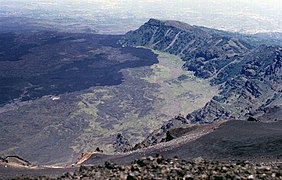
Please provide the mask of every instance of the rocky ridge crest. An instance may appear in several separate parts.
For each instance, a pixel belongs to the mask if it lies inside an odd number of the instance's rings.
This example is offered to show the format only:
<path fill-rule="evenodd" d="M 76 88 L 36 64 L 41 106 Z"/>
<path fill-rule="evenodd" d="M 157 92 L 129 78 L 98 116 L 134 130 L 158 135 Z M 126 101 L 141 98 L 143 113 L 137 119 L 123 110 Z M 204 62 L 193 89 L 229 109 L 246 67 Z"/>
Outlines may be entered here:
<path fill-rule="evenodd" d="M 137 30 L 127 33 L 121 42 L 125 46 L 142 46 L 180 56 L 185 62 L 183 68 L 193 72 L 198 77 L 208 79 L 212 85 L 218 86 L 220 90 L 219 95 L 215 97 L 202 108 L 195 111 L 179 121 L 179 117 L 173 118 L 152 134 L 142 144 L 154 144 L 154 142 L 162 140 L 157 136 L 164 138 L 167 131 L 171 128 L 185 126 L 190 123 L 211 123 L 216 121 L 238 119 L 248 119 L 249 116 L 268 121 L 272 121 L 281 120 L 282 108 L 282 48 L 278 46 L 269 46 L 261 44 L 255 44 L 244 36 L 236 36 L 231 33 L 197 26 L 193 26 L 177 21 L 163 21 L 155 19 L 151 19 Z M 271 111 L 271 115 L 267 114 Z"/>

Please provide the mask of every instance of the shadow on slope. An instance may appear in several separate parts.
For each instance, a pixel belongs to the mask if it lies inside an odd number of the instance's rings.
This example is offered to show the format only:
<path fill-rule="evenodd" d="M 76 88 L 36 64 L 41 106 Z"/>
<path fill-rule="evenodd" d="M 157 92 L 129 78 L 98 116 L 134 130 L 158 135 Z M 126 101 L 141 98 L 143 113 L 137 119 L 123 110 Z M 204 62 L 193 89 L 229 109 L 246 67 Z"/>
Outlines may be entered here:
<path fill-rule="evenodd" d="M 96 154 L 91 156 L 88 160 L 84 162 L 85 165 L 96 164 L 102 164 L 106 161 L 112 161 L 119 164 L 128 163 L 135 159 L 150 155 L 159 154 L 169 158 L 176 156 L 185 160 L 190 160 L 197 157 L 202 157 L 206 159 L 217 160 L 240 160 L 263 161 L 275 161 L 281 159 L 282 155 L 281 148 L 282 150 L 282 121 L 270 123 L 239 121 L 229 121 L 224 123 L 215 131 L 191 142 L 184 143 L 177 147 L 177 144 L 173 144 L 169 147 L 165 148 L 161 146 L 153 146 L 152 148 L 144 149 L 125 154 L 114 155 L 110 156 L 111 155 Z"/>

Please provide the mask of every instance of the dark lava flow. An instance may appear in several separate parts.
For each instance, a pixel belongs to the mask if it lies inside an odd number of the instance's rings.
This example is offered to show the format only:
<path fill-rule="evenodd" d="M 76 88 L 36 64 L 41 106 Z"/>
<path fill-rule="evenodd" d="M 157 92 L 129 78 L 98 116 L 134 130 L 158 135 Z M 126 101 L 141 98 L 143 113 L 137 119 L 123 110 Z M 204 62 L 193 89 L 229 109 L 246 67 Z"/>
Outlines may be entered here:
<path fill-rule="evenodd" d="M 23 101 L 33 100 L 41 97 L 45 95 L 56 95 L 83 90 L 87 89 L 94 86 L 108 86 L 121 84 L 123 80 L 123 76 L 120 70 L 130 68 L 148 66 L 158 62 L 157 57 L 154 53 L 147 49 L 127 47 L 121 47 L 117 41 L 123 36 L 87 34 L 78 34 L 47 32 L 42 32 L 38 33 L 23 33 L 19 34 L 7 33 L 0 35 L 0 54 L 0 107 L 16 99 Z M 89 49 L 94 50 L 99 50 L 98 54 L 89 54 Z M 115 56 L 112 51 L 118 52 L 119 56 Z M 124 60 L 123 57 L 124 54 L 128 59 Z M 62 61 L 67 58 L 67 62 Z M 130 54 L 131 59 L 127 57 Z"/>

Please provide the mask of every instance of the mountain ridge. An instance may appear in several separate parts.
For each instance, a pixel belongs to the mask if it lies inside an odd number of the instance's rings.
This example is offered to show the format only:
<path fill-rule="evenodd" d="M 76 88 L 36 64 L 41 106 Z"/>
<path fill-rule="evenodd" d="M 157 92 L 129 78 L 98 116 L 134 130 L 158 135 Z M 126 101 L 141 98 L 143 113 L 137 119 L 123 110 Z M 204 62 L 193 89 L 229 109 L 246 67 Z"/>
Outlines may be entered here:
<path fill-rule="evenodd" d="M 116 152 L 111 154 L 104 153 L 100 148 L 96 148 L 96 152 L 85 153 L 72 168 L 61 167 L 57 170 L 51 167 L 46 166 L 41 169 L 35 169 L 32 173 L 44 175 L 69 171 L 73 171 L 81 165 L 91 166 L 105 164 L 105 169 L 114 167 L 109 161 L 120 164 L 126 164 L 137 158 L 159 154 L 172 159 L 176 155 L 185 160 L 190 160 L 196 158 L 203 158 L 218 161 L 248 160 L 256 162 L 280 162 L 281 157 L 282 121 L 282 48 L 278 46 L 257 45 L 243 36 L 236 36 L 232 33 L 197 26 L 193 26 L 177 21 L 163 21 L 155 19 L 151 19 L 138 29 L 127 33 L 119 42 L 127 48 L 134 46 L 141 46 L 180 56 L 185 63 L 182 68 L 193 72 L 198 77 L 209 80 L 213 86 L 219 87 L 220 93 L 212 98 L 205 106 L 188 114 L 176 116 L 163 124 L 160 128 L 155 130 L 142 142 L 137 144 L 133 147 L 122 133 L 118 133 L 113 146 Z M 53 162 L 64 159 L 70 155 L 68 144 L 64 144 L 64 150 L 61 143 L 66 143 L 64 136 L 70 138 L 71 133 L 62 135 L 59 142 L 56 133 L 67 128 L 78 133 L 83 126 L 87 127 L 86 116 L 81 116 L 82 123 L 73 124 L 73 119 L 60 129 L 50 129 L 48 133 L 52 139 L 47 141 L 47 145 L 42 143 L 44 139 L 36 141 L 37 158 L 42 158 L 46 161 L 52 158 Z M 20 163 L 27 163 L 27 169 L 18 169 L 10 165 L 4 158 L 0 158 L 0 170 L 10 175 L 16 171 L 23 174 L 31 172 L 28 162 L 17 157 L 10 160 Z M 15 143 L 18 148 L 31 158 L 35 158 L 29 149 L 35 139 L 31 142 L 28 137 L 23 143 L 20 138 Z M 91 136 L 82 136 L 82 140 L 89 141 L 93 136 L 93 128 L 88 131 Z M 62 152 L 50 153 L 53 147 L 60 147 Z M 141 57 L 136 59 L 142 61 L 144 51 L 136 54 Z M 48 98 L 50 103 L 60 103 L 57 99 L 52 99 Z M 23 144 L 28 149 L 20 149 L 18 142 Z M 110 44 L 114 47 L 122 49 L 120 44 Z M 68 108 L 71 100 L 63 102 Z M 39 125 L 31 130 L 40 131 Z M 94 130 L 100 125 L 92 124 Z M 101 58 L 103 54 L 100 54 L 94 58 Z M 179 76 L 177 83 L 184 77 Z M 119 113 L 124 113 L 119 109 L 115 110 Z M 150 54 L 152 56 L 156 58 L 157 54 Z M 121 57 L 119 64 L 123 62 L 123 58 Z M 62 100 L 66 98 L 62 96 L 58 99 Z M 84 102 L 85 107 L 90 105 Z M 179 103 L 183 101 L 180 96 Z M 81 42 L 80 38 L 75 42 Z M 81 145 L 75 146 L 81 149 Z M 4 141 L 9 142 L 7 137 Z M 10 131 L 4 128 L 5 132 Z M 83 166 L 79 170 L 83 170 Z"/>
<path fill-rule="evenodd" d="M 240 38 L 234 38 L 232 33 L 224 32 L 202 27 L 193 26 L 176 21 L 164 21 L 151 19 L 137 30 L 127 33 L 121 42 L 125 46 L 143 46 L 157 50 L 166 52 L 180 56 L 185 63 L 183 68 L 193 72 L 198 77 L 208 79 L 214 85 L 219 87 L 220 91 L 219 96 L 214 96 L 212 100 L 203 107 L 189 114 L 184 118 L 177 118 L 172 119 L 163 125 L 160 129 L 155 131 L 144 140 L 142 144 L 148 144 L 152 143 L 150 139 L 154 139 L 159 142 L 163 139 L 170 128 L 176 126 L 183 126 L 189 123 L 211 123 L 215 121 L 219 121 L 233 119 L 246 119 L 251 116 L 258 118 L 264 115 L 269 109 L 277 108 L 276 114 L 268 117 L 267 121 L 281 120 L 282 99 L 281 95 L 282 89 L 282 64 L 282 48 L 278 46 L 258 45 L 253 43 L 243 36 Z"/>
<path fill-rule="evenodd" d="M 207 28 L 204 29 L 197 26 L 193 26 L 177 21 L 160 21 L 155 19 L 151 19 L 137 30 L 128 32 L 122 42 L 123 46 L 145 46 L 156 50 L 170 53 L 175 55 L 179 55 L 185 62 L 184 68 L 188 70 L 194 71 L 196 76 L 203 78 L 209 78 L 221 69 L 225 65 L 231 62 L 233 57 L 237 56 L 242 53 L 243 53 L 252 48 L 252 46 L 242 40 L 232 37 L 222 36 Z M 220 66 L 214 69 L 209 68 L 223 59 L 227 61 Z M 188 61 L 193 61 L 193 64 L 189 64 Z"/>
<path fill-rule="evenodd" d="M 42 44 L 42 52 L 34 51 L 35 55 L 30 54 L 14 64 L 25 62 L 40 64 L 43 72 L 54 69 L 48 69 L 36 60 L 40 59 L 50 66 L 59 62 L 65 66 L 58 66 L 48 79 L 50 86 L 46 85 L 46 90 L 58 91 L 63 89 L 76 91 L 78 87 L 74 83 L 84 83 L 82 89 L 101 84 L 91 81 L 74 81 L 73 77 L 80 78 L 79 74 L 87 80 L 89 79 L 88 73 L 95 77 L 97 77 L 91 68 L 101 71 L 101 64 L 109 71 L 109 63 L 121 75 L 118 66 L 125 69 L 123 60 L 127 59 L 131 68 L 137 63 L 151 65 L 157 62 L 157 54 L 147 49 L 138 48 L 133 52 L 132 46 L 141 46 L 160 51 L 178 55 L 184 60 L 184 69 L 194 72 L 196 76 L 209 80 L 212 85 L 220 88 L 220 93 L 205 105 L 206 101 L 196 110 L 188 114 L 176 116 L 163 124 L 153 116 L 140 123 L 140 117 L 153 108 L 147 104 L 153 101 L 151 94 L 158 80 L 150 81 L 139 88 L 141 96 L 136 96 L 137 89 L 131 89 L 132 94 L 129 101 L 114 104 L 119 100 L 117 96 L 106 91 L 98 91 L 97 98 L 94 90 L 84 90 L 85 96 L 77 96 L 80 92 L 61 95 L 58 100 L 48 96 L 42 98 L 38 92 L 48 93 L 39 84 L 33 87 L 22 88 L 15 85 L 11 88 L 21 88 L 24 97 L 33 99 L 31 95 L 40 98 L 31 105 L 20 108 L 16 111 L 8 111 L 1 114 L 1 121 L 5 124 L 3 128 L 2 155 L 13 154 L 20 155 L 31 160 L 42 158 L 40 162 L 54 162 L 58 160 L 63 161 L 68 159 L 71 154 L 74 159 L 83 151 L 90 151 L 98 147 L 106 152 L 102 143 L 98 144 L 102 141 L 107 143 L 108 148 L 118 151 L 127 151 L 136 148 L 150 146 L 164 141 L 173 129 L 184 128 L 189 124 L 208 124 L 219 121 L 239 119 L 245 120 L 251 117 L 264 121 L 270 121 L 281 120 L 282 107 L 281 86 L 281 57 L 282 51 L 281 47 L 263 45 L 257 46 L 244 39 L 237 38 L 225 32 L 207 28 L 189 25 L 176 21 L 162 21 L 151 19 L 137 30 L 128 32 L 125 36 L 106 36 L 78 34 L 60 34 L 56 37 L 56 33 L 34 33 L 39 36 L 34 39 L 35 43 L 40 36 L 45 35 Z M 127 114 L 131 128 L 123 126 L 123 122 L 109 121 L 105 123 L 105 117 L 109 114 L 118 120 L 127 113 L 132 102 L 137 109 L 142 109 L 144 103 L 147 108 L 140 113 Z M 169 87 L 172 83 L 177 84 L 176 88 L 182 86 L 181 82 L 193 80 L 194 76 L 182 71 L 176 77 L 165 82 Z M 174 108 L 185 101 L 190 101 L 186 98 L 193 98 L 192 104 L 201 96 L 192 96 L 182 92 L 176 95 L 178 102 L 167 107 Z M 148 128 L 143 128 L 144 132 L 138 142 L 148 135 L 143 142 L 132 147 L 136 141 L 137 133 L 144 122 Z M 95 117 L 100 113 L 94 108 L 98 106 L 95 102 L 105 97 L 99 106 L 104 112 L 97 123 Z M 60 158 L 45 156 L 39 156 L 42 152 L 51 151 Z M 29 36 L 18 35 L 18 40 L 24 44 L 29 41 Z M 14 131 L 20 125 L 28 130 L 15 135 Z M 159 129 L 149 128 L 149 122 L 158 122 Z M 56 147 L 61 147 L 64 142 L 64 153 L 58 152 Z M 59 77 L 63 74 L 67 81 L 73 84 L 64 83 Z M 119 97 L 123 97 L 128 91 L 125 87 Z M 132 117 L 138 118 L 139 124 L 135 130 L 136 124 Z M 171 71 L 164 71 L 157 76 L 162 76 L 166 73 L 175 73 Z M 148 90 L 148 95 L 143 92 L 149 85 L 153 87 Z M 123 82 L 115 74 L 108 79 L 118 78 L 119 82 Z M 50 58 L 48 54 L 54 51 L 55 58 Z M 32 73 L 18 65 L 24 73 Z M 2 66 L 8 74 L 10 66 Z M 107 104 L 112 104 L 119 108 L 114 109 Z M 164 63 L 160 67 L 165 69 L 168 64 Z M 140 73 L 146 78 L 145 72 L 141 69 Z M 84 109 L 80 112 L 75 112 L 76 108 Z M 37 107 L 30 113 L 26 113 L 32 108 Z M 90 44 L 96 51 L 89 49 Z M 37 68 L 32 74 L 39 73 Z M 95 131 L 100 127 L 98 136 Z M 32 78 L 30 82 L 34 82 L 37 78 Z M 57 143 L 59 131 L 60 143 Z M 119 137 L 115 139 L 117 133 L 121 133 Z M 142 62 L 147 58 L 152 61 Z M 41 112 L 47 113 L 43 118 Z M 55 46 L 59 49 L 48 49 Z M 38 156 L 30 155 L 30 151 Z M 70 84 L 74 89 L 67 88 Z M 123 44 L 117 44 L 118 39 Z M 73 51 L 76 46 L 79 51 Z M 13 77 L 19 74 L 11 73 Z M 134 83 L 140 84 L 134 78 Z M 166 112 L 170 109 L 160 109 Z M 54 118 L 58 121 L 48 121 Z M 116 53 L 122 55 L 117 58 Z M 4 60 L 1 64 L 8 64 Z M 34 141 L 29 141 L 32 136 Z M 70 56 L 75 52 L 76 56 Z M 33 60 L 27 57 L 35 57 Z M 156 66 L 156 72 L 160 68 Z M 126 108 L 120 109 L 126 104 Z M 127 138 L 131 138 L 130 144 Z M 44 41 L 48 42 L 46 47 Z M 70 46 L 67 50 L 66 44 Z M 62 137 L 73 137 L 67 139 Z M 126 57 L 124 53 L 129 53 Z M 149 68 L 147 72 L 152 72 Z M 117 127 L 117 131 L 112 130 Z M 63 131 L 68 128 L 68 132 Z M 46 57 L 53 60 L 49 61 Z"/>

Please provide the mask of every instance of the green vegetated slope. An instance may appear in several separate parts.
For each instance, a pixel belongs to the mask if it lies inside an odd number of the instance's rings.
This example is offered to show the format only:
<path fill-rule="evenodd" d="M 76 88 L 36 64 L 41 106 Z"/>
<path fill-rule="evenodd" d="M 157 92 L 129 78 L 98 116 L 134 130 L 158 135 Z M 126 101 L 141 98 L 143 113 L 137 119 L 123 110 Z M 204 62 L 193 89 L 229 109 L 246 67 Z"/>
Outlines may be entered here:
<path fill-rule="evenodd" d="M 75 141 L 72 145 L 73 150 L 77 152 L 90 151 L 98 147 L 102 148 L 105 152 L 111 152 L 114 150 L 112 145 L 118 132 L 128 138 L 130 143 L 134 144 L 141 141 L 164 122 L 179 114 L 186 114 L 191 112 L 204 106 L 213 96 L 217 94 L 217 87 L 209 85 L 209 81 L 196 78 L 192 73 L 181 68 L 184 62 L 177 56 L 154 51 L 158 56 L 159 63 L 153 65 L 149 67 L 143 67 L 121 70 L 125 78 L 122 84 L 115 86 L 94 87 L 87 93 L 81 95 L 81 100 L 78 104 L 78 110 L 73 116 L 84 116 L 90 124 Z"/>
<path fill-rule="evenodd" d="M 204 106 L 213 96 L 217 94 L 217 87 L 211 86 L 207 80 L 200 79 L 195 77 L 193 72 L 187 71 L 181 68 L 184 63 L 180 57 L 166 53 L 164 53 L 157 51 L 153 51 L 159 55 L 158 59 L 161 62 L 152 66 L 154 75 L 145 78 L 148 82 L 152 83 L 156 83 L 160 85 L 160 94 L 157 95 L 162 99 L 162 107 L 160 110 L 160 112 L 168 115 L 169 117 L 181 114 L 183 115 L 194 110 Z"/>

